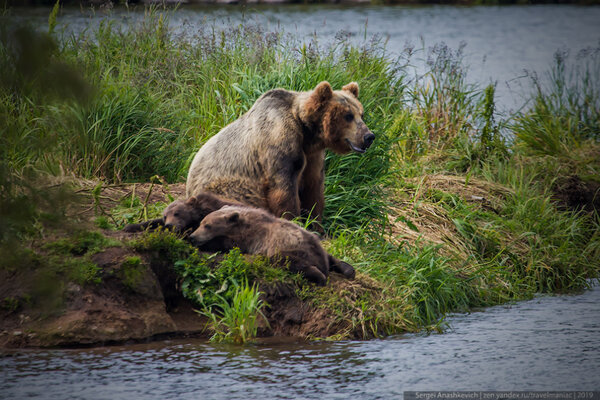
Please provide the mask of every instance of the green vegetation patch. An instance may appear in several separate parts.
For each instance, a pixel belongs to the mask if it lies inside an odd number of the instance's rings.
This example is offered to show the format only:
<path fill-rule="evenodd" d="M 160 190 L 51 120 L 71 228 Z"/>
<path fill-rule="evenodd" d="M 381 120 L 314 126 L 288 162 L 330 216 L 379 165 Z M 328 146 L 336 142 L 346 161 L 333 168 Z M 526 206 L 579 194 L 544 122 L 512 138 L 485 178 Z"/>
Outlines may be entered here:
<path fill-rule="evenodd" d="M 141 282 L 145 274 L 147 268 L 142 262 L 141 258 L 138 256 L 133 256 L 127 258 L 122 262 L 118 273 L 121 278 L 123 283 L 131 290 L 135 290 Z"/>
<path fill-rule="evenodd" d="M 70 254 L 74 256 L 82 256 L 86 254 L 94 254 L 109 246 L 119 245 L 119 243 L 106 237 L 99 232 L 89 231 L 82 231 L 74 234 L 74 235 L 51 242 L 44 245 L 43 248 L 53 254 L 58 254 L 65 255 Z"/>
<path fill-rule="evenodd" d="M 273 261 L 261 256 L 253 257 L 241 254 L 240 250 L 236 248 L 221 256 L 218 252 L 214 254 L 200 253 L 195 251 L 186 258 L 175 263 L 175 268 L 182 280 L 181 288 L 184 296 L 197 304 L 209 307 L 221 303 L 222 299 L 232 301 L 239 288 L 248 282 L 270 283 L 279 282 L 296 285 L 300 282 L 300 277 L 273 263 Z"/>
<path fill-rule="evenodd" d="M 358 303 L 364 308 L 370 309 L 371 315 L 363 311 L 362 315 L 382 324 L 380 332 L 376 330 L 371 333 L 376 336 L 393 333 L 396 329 L 409 330 L 419 327 L 426 327 L 440 329 L 436 325 L 442 316 L 449 312 L 466 311 L 471 307 L 481 305 L 483 300 L 477 295 L 476 288 L 467 281 L 454 267 L 452 260 L 439 254 L 439 246 L 423 243 L 419 244 L 415 247 L 406 245 L 394 245 L 384 240 L 374 241 L 366 240 L 362 234 L 345 231 L 328 243 L 327 247 L 331 253 L 351 263 L 363 274 L 375 279 L 381 287 L 378 294 L 370 293 Z"/>
<path fill-rule="evenodd" d="M 287 283 L 297 287 L 302 278 L 286 270 L 285 265 L 261 256 L 252 256 L 244 255 L 236 248 L 225 254 L 215 253 L 202 253 L 172 232 L 158 230 L 154 232 L 147 232 L 129 244 L 138 251 L 152 251 L 162 255 L 172 262 L 176 273 L 179 277 L 181 291 L 184 297 L 190 300 L 199 307 L 200 313 L 208 317 L 213 331 L 212 340 L 219 341 L 245 342 L 256 336 L 257 318 L 262 317 L 261 310 L 266 304 L 259 298 L 258 284 Z M 131 260 L 130 264 L 139 264 L 139 259 Z"/>
<path fill-rule="evenodd" d="M 218 308 L 220 311 L 216 311 L 211 307 L 204 307 L 200 313 L 208 317 L 210 322 L 211 327 L 214 333 L 209 340 L 216 342 L 231 342 L 241 344 L 245 343 L 256 337 L 258 328 L 257 319 L 262 318 L 268 325 L 268 322 L 260 310 L 266 305 L 260 298 L 261 293 L 258 290 L 256 284 L 249 286 L 247 282 L 243 282 L 240 286 L 237 286 L 230 301 L 218 295 L 219 302 L 214 304 L 214 308 Z"/>
<path fill-rule="evenodd" d="M 144 251 L 157 252 L 170 261 L 174 263 L 180 260 L 184 260 L 195 251 L 195 248 L 187 242 L 179 235 L 171 231 L 160 229 L 150 232 L 146 232 L 138 237 L 130 241 L 128 245 L 134 249 L 141 252 Z"/>
<path fill-rule="evenodd" d="M 42 258 L 41 268 L 48 270 L 45 272 L 82 285 L 91 283 L 98 284 L 101 282 L 101 269 L 91 260 L 91 256 L 99 252 L 108 247 L 115 246 L 121 246 L 120 242 L 107 238 L 99 232 L 89 231 L 79 231 L 72 235 L 52 242 L 47 243 L 42 247 L 46 254 Z"/>

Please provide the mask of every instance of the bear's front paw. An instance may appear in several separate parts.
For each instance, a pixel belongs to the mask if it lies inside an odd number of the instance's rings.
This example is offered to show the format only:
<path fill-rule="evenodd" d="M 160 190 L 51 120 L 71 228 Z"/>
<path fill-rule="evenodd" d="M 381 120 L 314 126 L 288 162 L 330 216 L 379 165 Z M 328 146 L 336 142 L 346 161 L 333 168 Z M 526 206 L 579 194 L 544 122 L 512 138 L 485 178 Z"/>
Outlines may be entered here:
<path fill-rule="evenodd" d="M 131 233 L 140 232 L 144 230 L 144 228 L 143 224 L 128 224 L 121 230 L 124 232 Z"/>

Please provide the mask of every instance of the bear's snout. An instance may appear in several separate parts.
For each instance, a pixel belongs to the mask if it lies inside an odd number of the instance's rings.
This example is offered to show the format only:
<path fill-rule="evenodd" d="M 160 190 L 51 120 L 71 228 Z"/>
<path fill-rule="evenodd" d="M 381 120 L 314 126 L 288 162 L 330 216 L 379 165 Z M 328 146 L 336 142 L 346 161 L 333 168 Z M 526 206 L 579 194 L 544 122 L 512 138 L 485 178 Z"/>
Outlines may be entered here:
<path fill-rule="evenodd" d="M 375 139 L 375 135 L 371 132 L 369 130 L 368 134 L 365 135 L 363 139 L 364 143 L 364 149 L 368 149 L 371 145 Z"/>
<path fill-rule="evenodd" d="M 204 243 L 202 242 L 204 241 L 198 240 L 198 238 L 193 234 L 189 236 L 189 240 L 192 245 L 195 246 L 199 246 Z"/>
<path fill-rule="evenodd" d="M 195 246 L 199 246 L 202 245 L 207 242 L 211 239 L 208 235 L 199 228 L 192 233 L 189 237 L 190 242 Z"/>
<path fill-rule="evenodd" d="M 359 132 L 362 137 L 363 142 L 362 147 L 362 149 L 366 151 L 372 144 L 373 143 L 375 139 L 375 135 L 370 130 L 364 122 L 359 123 Z"/>

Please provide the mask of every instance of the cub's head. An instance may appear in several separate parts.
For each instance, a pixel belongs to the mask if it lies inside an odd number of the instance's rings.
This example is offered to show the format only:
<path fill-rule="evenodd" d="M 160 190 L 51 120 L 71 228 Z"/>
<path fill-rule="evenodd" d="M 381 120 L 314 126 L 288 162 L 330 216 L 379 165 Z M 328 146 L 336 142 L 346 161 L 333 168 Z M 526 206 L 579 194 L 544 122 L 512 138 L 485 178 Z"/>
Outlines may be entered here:
<path fill-rule="evenodd" d="M 322 139 L 326 147 L 340 154 L 348 153 L 352 151 L 363 153 L 368 149 L 375 139 L 375 135 L 371 132 L 363 121 L 363 106 L 358 100 L 359 88 L 357 82 L 351 82 L 338 91 L 333 91 L 331 85 L 327 82 L 320 82 L 310 94 L 304 106 L 303 114 L 308 120 L 316 118 L 321 122 Z"/>
<path fill-rule="evenodd" d="M 241 219 L 239 211 L 232 207 L 226 206 L 219 210 L 208 214 L 202 221 L 199 226 L 190 236 L 190 238 L 194 244 L 201 245 L 217 237 L 228 237 L 234 235 L 241 222 Z"/>
<path fill-rule="evenodd" d="M 176 200 L 170 204 L 163 212 L 163 216 L 165 228 L 181 232 L 191 229 L 195 229 L 200 222 L 200 219 L 197 211 L 193 204 L 190 204 L 189 200 L 187 201 Z"/>
<path fill-rule="evenodd" d="M 186 203 L 196 211 L 199 224 L 202 219 L 212 212 L 218 210 L 225 205 L 232 204 L 236 203 L 229 200 L 226 200 L 210 192 L 206 191 L 200 191 L 197 195 L 186 200 Z"/>

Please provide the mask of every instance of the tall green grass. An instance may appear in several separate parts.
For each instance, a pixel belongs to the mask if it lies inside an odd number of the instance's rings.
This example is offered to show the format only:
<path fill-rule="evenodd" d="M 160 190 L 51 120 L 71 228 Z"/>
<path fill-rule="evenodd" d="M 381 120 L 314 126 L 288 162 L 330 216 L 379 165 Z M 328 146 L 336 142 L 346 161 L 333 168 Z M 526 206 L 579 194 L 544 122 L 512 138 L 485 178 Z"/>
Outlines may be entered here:
<path fill-rule="evenodd" d="M 518 115 L 512 128 L 517 139 L 517 145 L 524 151 L 530 154 L 563 158 L 567 157 L 583 145 L 586 140 L 600 141 L 600 84 L 597 79 L 600 74 L 600 49 L 589 49 L 581 51 L 574 61 L 567 52 L 559 51 L 555 54 L 555 63 L 546 74 L 539 76 L 535 73 L 530 76 L 534 91 L 531 107 Z"/>
<path fill-rule="evenodd" d="M 260 293 L 255 284 L 251 286 L 247 282 L 243 282 L 240 286 L 236 287 L 231 302 L 220 296 L 218 302 L 210 306 L 205 307 L 201 313 L 209 318 L 211 327 L 214 333 L 209 340 L 219 342 L 231 342 L 241 344 L 245 343 L 256 337 L 258 328 L 257 320 L 260 315 L 266 322 L 266 319 L 260 310 L 266 305 L 260 298 Z"/>
<path fill-rule="evenodd" d="M 390 132 L 399 139 L 394 149 L 401 163 L 418 164 L 423 160 L 437 160 L 430 167 L 462 173 L 477 169 L 489 159 L 507 157 L 508 151 L 506 140 L 502 135 L 503 120 L 497 121 L 495 110 L 495 85 L 489 85 L 483 89 L 467 80 L 467 68 L 463 63 L 463 45 L 454 51 L 445 44 L 439 44 L 427 50 L 427 71 L 421 75 L 417 75 L 415 82 L 405 91 L 408 101 L 407 107 L 401 112 L 396 114 Z M 421 169 L 417 168 L 413 171 L 418 175 Z M 402 168 L 403 172 L 409 172 L 406 168 Z"/>
<path fill-rule="evenodd" d="M 343 230 L 336 233 L 336 237 L 327 244 L 328 250 L 333 254 L 350 262 L 361 272 L 390 286 L 391 293 L 386 299 L 391 302 L 379 318 L 384 319 L 387 313 L 392 314 L 399 312 L 399 307 L 408 326 L 425 327 L 436 327 L 441 317 L 450 312 L 466 311 L 473 306 L 481 305 L 484 301 L 476 294 L 476 288 L 465 281 L 452 265 L 452 260 L 440 254 L 438 246 L 421 242 L 417 248 L 406 245 L 394 245 L 381 239 L 376 241 L 367 239 L 365 232 L 360 230 L 354 231 Z M 405 302 L 412 306 L 407 313 L 403 308 L 404 304 L 395 304 L 396 297 L 405 297 Z M 370 304 L 369 308 L 375 308 L 377 304 Z"/>

